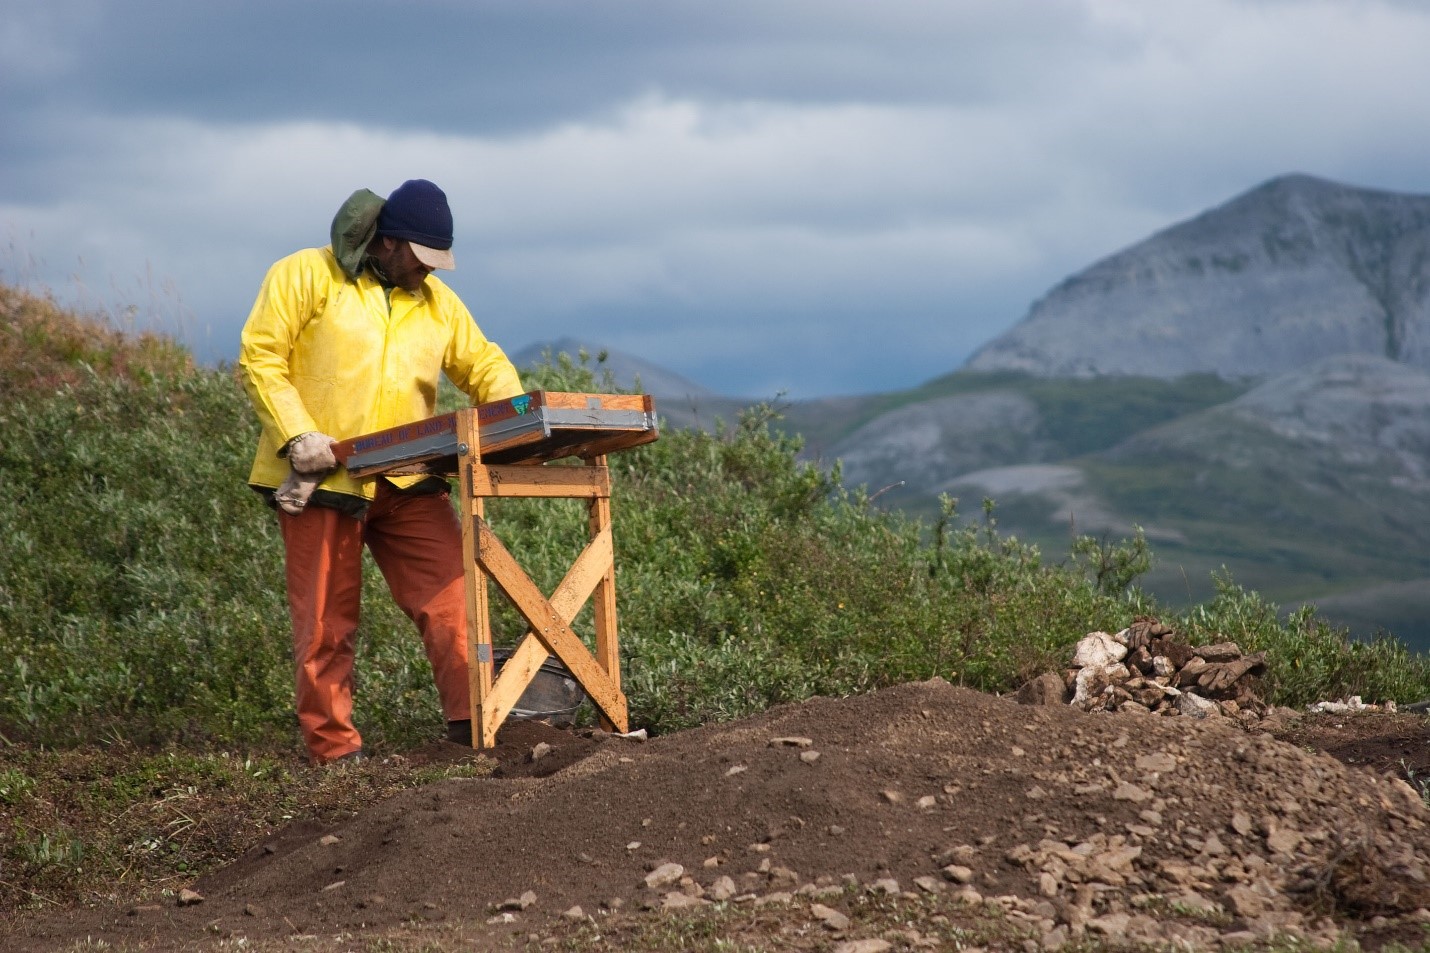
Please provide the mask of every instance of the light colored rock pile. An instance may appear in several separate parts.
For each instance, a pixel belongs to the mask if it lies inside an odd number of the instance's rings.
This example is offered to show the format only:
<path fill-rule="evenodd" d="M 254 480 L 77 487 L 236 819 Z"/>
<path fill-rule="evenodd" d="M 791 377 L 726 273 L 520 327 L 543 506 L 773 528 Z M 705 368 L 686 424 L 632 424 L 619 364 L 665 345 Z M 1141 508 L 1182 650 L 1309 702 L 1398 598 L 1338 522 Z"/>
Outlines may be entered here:
<path fill-rule="evenodd" d="M 1259 678 L 1267 667 L 1264 653 L 1244 654 L 1234 641 L 1194 647 L 1167 625 L 1153 619 L 1141 618 L 1119 633 L 1091 632 L 1077 643 L 1070 668 L 1061 676 L 1051 672 L 1025 685 L 1018 700 L 1028 703 L 1068 703 L 1084 711 L 1142 711 L 1162 715 L 1200 717 L 1224 716 L 1246 722 L 1259 720 L 1269 710 L 1257 693 Z"/>

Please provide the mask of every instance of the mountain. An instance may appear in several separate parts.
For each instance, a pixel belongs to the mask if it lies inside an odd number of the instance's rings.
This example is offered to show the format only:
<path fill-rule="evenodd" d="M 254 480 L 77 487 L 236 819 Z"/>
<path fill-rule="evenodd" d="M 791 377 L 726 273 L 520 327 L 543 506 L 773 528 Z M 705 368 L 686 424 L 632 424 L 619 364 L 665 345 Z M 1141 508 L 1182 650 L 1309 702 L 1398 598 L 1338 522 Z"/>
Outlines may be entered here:
<path fill-rule="evenodd" d="M 542 363 L 548 354 L 553 356 L 565 353 L 575 360 L 583 352 L 589 355 L 591 365 L 597 368 L 598 376 L 601 370 L 609 371 L 620 388 L 629 390 L 640 384 L 642 393 L 699 399 L 713 398 L 718 396 L 711 390 L 671 371 L 634 355 L 613 350 L 603 345 L 570 337 L 564 337 L 551 341 L 532 344 L 510 355 L 512 361 L 519 367 Z"/>
<path fill-rule="evenodd" d="M 1430 495 L 1430 373 L 1367 355 L 1338 355 L 1272 379 L 1229 403 L 1137 435 L 1107 452 L 1108 459 L 1178 459 L 1243 468 L 1263 466 L 1272 446 L 1293 447 L 1298 456 L 1296 470 L 1288 476 L 1297 484 L 1322 487 L 1336 494 L 1348 494 L 1369 478 L 1372 488 L 1361 497 L 1368 502 L 1383 492 L 1383 483 L 1407 492 Z M 1250 429 L 1252 438 L 1233 442 L 1225 434 L 1239 425 Z M 1401 529 L 1419 531 L 1399 520 Z"/>
<path fill-rule="evenodd" d="M 936 517 L 943 494 L 957 498 L 962 519 L 979 519 L 982 499 L 991 498 L 1001 531 L 1039 545 L 1048 559 L 1065 559 L 1071 539 L 1084 534 L 1115 541 L 1143 529 L 1157 560 L 1140 584 L 1166 605 L 1184 605 L 1212 598 L 1219 570 L 1283 608 L 1313 602 L 1324 617 L 1364 637 L 1386 629 L 1420 651 L 1430 651 L 1430 465 L 1430 197 L 1353 188 L 1297 174 L 1279 178 L 1099 262 L 1048 292 L 1021 323 L 986 346 L 962 368 L 904 391 L 788 402 L 781 426 L 804 438 L 806 459 L 841 463 L 846 486 L 864 486 L 879 507 Z M 744 406 L 639 359 L 611 352 L 605 364 L 624 387 L 638 376 L 670 426 L 707 426 Z M 575 354 L 580 342 L 565 339 L 547 347 Z M 538 347 L 516 356 L 519 364 L 541 359 Z"/>
<path fill-rule="evenodd" d="M 932 514 L 949 479 L 959 474 L 1001 466 L 1048 463 L 1106 449 L 1140 431 L 1240 396 L 1249 386 L 1210 375 L 1191 375 L 1170 381 L 1120 376 L 1089 378 L 1037 378 L 1021 374 L 960 371 L 905 392 L 852 401 L 801 402 L 787 409 L 788 426 L 806 438 L 807 455 L 814 459 L 842 461 L 844 482 L 851 486 L 867 484 L 873 493 L 888 486 L 887 501 L 921 514 Z"/>
<path fill-rule="evenodd" d="M 721 395 L 680 375 L 637 356 L 571 337 L 565 337 L 547 342 L 539 342 L 512 353 L 509 358 L 520 368 L 545 363 L 549 354 L 552 359 L 563 352 L 578 362 L 581 352 L 590 356 L 588 363 L 600 378 L 602 372 L 609 372 L 617 388 L 629 391 L 638 390 L 654 397 L 657 412 L 668 426 L 709 428 L 718 419 L 733 420 L 740 409 L 750 402 Z"/>
<path fill-rule="evenodd" d="M 1196 372 L 1255 377 L 1284 373 L 1323 357 L 1344 353 L 1369 354 L 1430 370 L 1430 196 L 1362 189 L 1303 175 L 1287 175 L 1270 181 L 1229 202 L 1158 233 L 1071 276 L 1034 304 L 1023 321 L 976 352 L 965 365 L 972 370 L 1014 370 L 1042 376 L 1137 375 L 1169 377 Z"/>
<path fill-rule="evenodd" d="M 1058 447 L 1045 437 L 1038 403 L 1028 395 L 1011 390 L 995 389 L 973 393 L 951 395 L 909 404 L 882 415 L 861 426 L 832 446 L 829 456 L 843 461 L 843 478 L 848 485 L 867 484 L 873 492 L 887 485 L 913 492 L 927 492 L 953 474 L 995 466 L 1011 460 L 1034 462 L 1059 458 Z"/>

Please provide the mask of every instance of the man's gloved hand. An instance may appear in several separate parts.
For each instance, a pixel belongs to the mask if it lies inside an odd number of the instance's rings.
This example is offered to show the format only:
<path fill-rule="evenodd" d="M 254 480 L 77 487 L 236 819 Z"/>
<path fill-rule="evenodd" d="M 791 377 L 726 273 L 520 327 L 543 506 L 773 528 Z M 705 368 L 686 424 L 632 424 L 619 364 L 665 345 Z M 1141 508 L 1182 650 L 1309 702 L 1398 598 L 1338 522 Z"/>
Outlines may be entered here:
<path fill-rule="evenodd" d="M 288 458 L 292 468 L 302 474 L 325 473 L 337 467 L 337 461 L 331 449 L 334 439 L 327 435 L 314 430 L 300 435 L 292 440 L 288 447 Z"/>
<path fill-rule="evenodd" d="M 324 478 L 322 473 L 307 474 L 299 473 L 296 468 L 292 468 L 288 476 L 275 492 L 274 499 L 283 511 L 292 515 L 299 515 L 304 511 L 309 499 Z"/>

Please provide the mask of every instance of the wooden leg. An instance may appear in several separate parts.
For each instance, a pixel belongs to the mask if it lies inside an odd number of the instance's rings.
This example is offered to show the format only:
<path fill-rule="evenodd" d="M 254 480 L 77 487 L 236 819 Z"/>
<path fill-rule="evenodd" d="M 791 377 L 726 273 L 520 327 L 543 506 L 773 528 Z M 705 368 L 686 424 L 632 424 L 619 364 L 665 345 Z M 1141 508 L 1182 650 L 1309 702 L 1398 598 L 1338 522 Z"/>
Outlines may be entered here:
<path fill-rule="evenodd" d="M 487 581 L 477 562 L 477 541 L 475 525 L 484 518 L 484 500 L 475 494 L 476 470 L 480 468 L 477 420 L 474 412 L 459 412 L 457 423 L 459 444 L 469 447 L 460 470 L 460 506 L 464 564 L 464 581 L 467 611 L 468 673 L 472 734 L 470 742 L 476 749 L 495 745 L 496 726 L 484 724 L 482 718 L 486 700 L 492 689 L 493 659 Z"/>
<path fill-rule="evenodd" d="M 595 589 L 593 607 L 596 647 L 595 659 L 605 672 L 618 692 L 621 686 L 614 572 L 615 566 L 613 551 L 608 566 Z M 608 496 L 592 498 L 588 503 L 588 517 L 589 535 L 592 540 L 612 534 L 610 500 Z M 618 730 L 616 725 L 602 714 L 601 719 L 602 727 L 609 731 Z M 600 456 L 589 461 L 589 465 L 606 467 L 606 456 Z M 626 731 L 624 723 L 619 730 Z"/>

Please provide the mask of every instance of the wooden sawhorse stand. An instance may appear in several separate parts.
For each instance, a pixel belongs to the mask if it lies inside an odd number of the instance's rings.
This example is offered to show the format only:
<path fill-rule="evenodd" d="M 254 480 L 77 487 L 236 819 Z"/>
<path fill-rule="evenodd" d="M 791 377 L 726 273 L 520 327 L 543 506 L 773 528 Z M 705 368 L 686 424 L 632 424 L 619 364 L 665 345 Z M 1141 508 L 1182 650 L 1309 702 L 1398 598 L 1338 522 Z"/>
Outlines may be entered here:
<path fill-rule="evenodd" d="M 495 747 L 498 730 L 548 657 L 555 656 L 563 663 L 594 704 L 606 731 L 628 731 L 628 703 L 621 689 L 617 628 L 609 470 L 604 453 L 586 460 L 584 466 L 547 466 L 536 464 L 487 465 L 481 461 L 477 410 L 456 411 L 461 518 L 468 623 L 469 679 L 472 707 L 473 748 Z M 587 500 L 589 541 L 550 597 L 545 596 L 493 532 L 484 517 L 484 500 L 505 497 L 578 498 Z M 495 679 L 487 585 L 488 577 L 512 602 L 530 626 Z M 580 609 L 594 596 L 595 651 L 594 656 L 570 626 Z"/>

